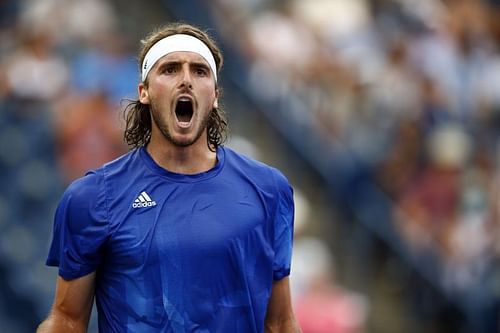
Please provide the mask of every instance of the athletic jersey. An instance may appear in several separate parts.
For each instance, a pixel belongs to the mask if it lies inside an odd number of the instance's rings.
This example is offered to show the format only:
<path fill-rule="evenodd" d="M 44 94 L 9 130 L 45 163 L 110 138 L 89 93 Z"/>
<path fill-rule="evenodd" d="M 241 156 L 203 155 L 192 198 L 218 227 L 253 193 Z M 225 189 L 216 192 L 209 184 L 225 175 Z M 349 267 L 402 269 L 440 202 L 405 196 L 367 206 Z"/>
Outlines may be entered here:
<path fill-rule="evenodd" d="M 219 147 L 217 151 L 218 162 L 215 167 L 206 172 L 193 175 L 185 175 L 170 172 L 157 165 L 144 148 L 138 148 L 73 182 L 64 193 L 55 215 L 53 238 L 47 261 L 48 265 L 59 267 L 59 275 L 68 281 L 96 271 L 96 300 L 99 332 L 156 332 L 226 332 L 230 333 L 263 332 L 265 315 L 273 281 L 289 276 L 293 230 L 293 207 L 292 190 L 287 180 L 278 170 L 243 156 L 226 147 Z"/>

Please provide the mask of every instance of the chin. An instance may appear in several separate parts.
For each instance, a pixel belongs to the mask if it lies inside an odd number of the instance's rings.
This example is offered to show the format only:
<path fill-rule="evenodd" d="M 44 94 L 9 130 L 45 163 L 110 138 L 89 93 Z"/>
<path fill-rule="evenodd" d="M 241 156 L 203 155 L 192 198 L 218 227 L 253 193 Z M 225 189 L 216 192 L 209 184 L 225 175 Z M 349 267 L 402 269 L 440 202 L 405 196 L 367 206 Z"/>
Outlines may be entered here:
<path fill-rule="evenodd" d="M 175 146 L 180 147 L 188 147 L 193 145 L 197 141 L 193 138 L 173 138 L 170 140 Z"/>

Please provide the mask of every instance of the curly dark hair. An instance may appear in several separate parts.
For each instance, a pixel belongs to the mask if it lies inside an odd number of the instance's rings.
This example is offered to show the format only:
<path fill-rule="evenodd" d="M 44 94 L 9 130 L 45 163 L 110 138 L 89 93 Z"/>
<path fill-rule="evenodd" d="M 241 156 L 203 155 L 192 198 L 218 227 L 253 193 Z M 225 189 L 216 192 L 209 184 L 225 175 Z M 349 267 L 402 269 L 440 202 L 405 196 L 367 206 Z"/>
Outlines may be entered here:
<path fill-rule="evenodd" d="M 193 36 L 199 39 L 207 45 L 214 57 L 218 74 L 223 64 L 222 53 L 208 33 L 192 25 L 183 23 L 172 23 L 158 28 L 151 32 L 145 39 L 141 41 L 142 45 L 139 54 L 139 65 L 140 67 L 148 50 L 156 43 L 160 40 L 168 36 L 176 34 L 185 34 Z M 138 100 L 130 100 L 124 111 L 124 116 L 126 124 L 124 135 L 125 142 L 132 148 L 148 145 L 151 138 L 152 119 L 149 105 L 143 104 Z M 213 151 L 227 139 L 227 135 L 228 125 L 225 113 L 221 108 L 213 108 L 210 114 L 207 126 L 207 136 L 209 149 Z M 145 84 L 147 87 L 147 78 Z M 220 96 L 220 88 L 218 88 Z"/>

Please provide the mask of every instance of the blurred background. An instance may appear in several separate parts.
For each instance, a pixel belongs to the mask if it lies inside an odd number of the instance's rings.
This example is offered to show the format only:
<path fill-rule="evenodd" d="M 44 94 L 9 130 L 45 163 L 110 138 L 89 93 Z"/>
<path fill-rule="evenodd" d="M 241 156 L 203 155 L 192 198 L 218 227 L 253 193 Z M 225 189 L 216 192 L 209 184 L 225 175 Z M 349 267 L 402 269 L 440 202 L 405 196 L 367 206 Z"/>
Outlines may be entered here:
<path fill-rule="evenodd" d="M 151 0 L 0 0 L 0 332 L 31 332 L 47 314 L 52 303 L 57 270 L 44 265 L 51 237 L 52 217 L 62 191 L 75 178 L 128 150 L 122 139 L 123 121 L 121 114 L 127 98 L 135 98 L 139 77 L 136 57 L 141 37 L 160 24 L 180 20 L 206 28 L 223 49 L 226 61 L 220 81 L 231 127 L 229 146 L 281 169 L 294 185 L 297 208 L 294 253 L 291 281 L 294 307 L 304 333 L 449 333 L 499 333 L 500 177 L 500 0 L 241 0 L 183 1 Z M 88 332 L 97 332 L 94 315 Z"/>

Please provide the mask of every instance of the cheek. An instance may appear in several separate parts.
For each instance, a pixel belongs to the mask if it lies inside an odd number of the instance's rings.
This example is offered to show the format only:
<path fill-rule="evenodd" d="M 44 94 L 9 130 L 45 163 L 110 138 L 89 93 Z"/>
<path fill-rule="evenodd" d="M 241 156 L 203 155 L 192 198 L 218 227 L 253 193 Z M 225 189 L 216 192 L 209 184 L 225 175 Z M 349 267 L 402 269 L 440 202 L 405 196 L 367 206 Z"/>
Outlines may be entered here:
<path fill-rule="evenodd" d="M 155 97 L 158 99 L 164 99 L 169 96 L 171 96 L 172 92 L 175 88 L 175 84 L 171 81 L 173 80 L 168 80 L 160 76 L 156 76 L 158 77 L 153 78 L 151 82 L 150 83 L 150 90 L 149 88 L 150 96 L 151 98 Z"/>
<path fill-rule="evenodd" d="M 214 108 L 218 108 L 218 95 L 216 91 L 214 91 L 214 87 L 212 86 L 208 86 L 204 91 L 204 95 L 207 96 L 206 102 L 208 107 L 211 109 Z"/>
<path fill-rule="evenodd" d="M 154 90 L 150 90 L 149 93 L 149 99 L 151 104 L 154 104 L 158 106 L 163 108 L 168 107 L 170 107 L 172 100 L 172 95 L 171 90 L 168 86 L 162 85 L 156 85 Z"/>

